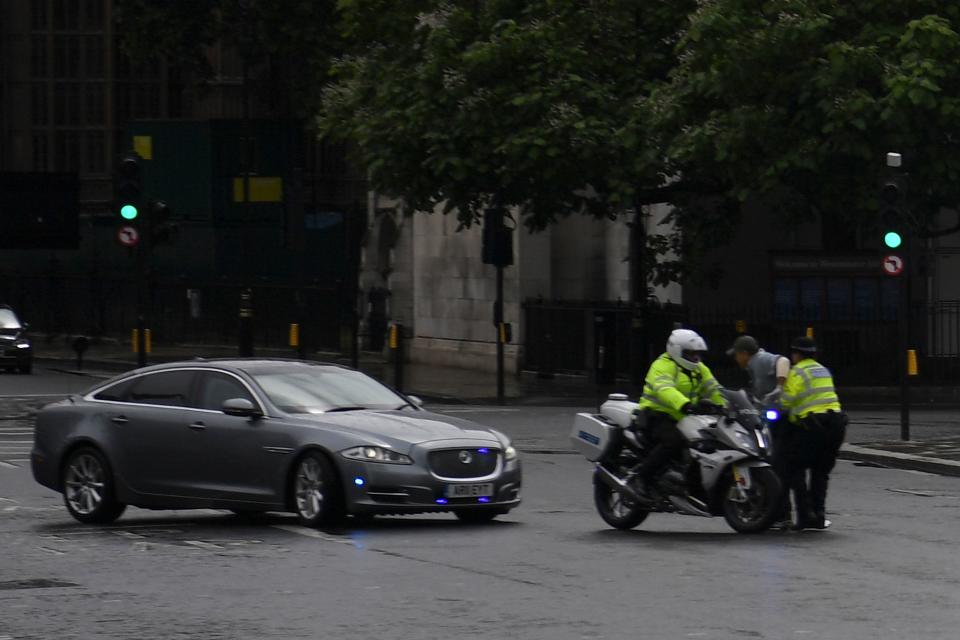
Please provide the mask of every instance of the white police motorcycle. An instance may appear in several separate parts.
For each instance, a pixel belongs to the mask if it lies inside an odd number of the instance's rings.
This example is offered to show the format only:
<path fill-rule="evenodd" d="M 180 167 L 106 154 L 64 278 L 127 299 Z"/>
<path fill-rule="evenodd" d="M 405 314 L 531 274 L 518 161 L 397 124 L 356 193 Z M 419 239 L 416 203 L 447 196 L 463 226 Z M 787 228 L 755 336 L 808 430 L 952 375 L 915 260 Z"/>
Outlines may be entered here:
<path fill-rule="evenodd" d="M 640 496 L 634 488 L 639 481 L 637 470 L 653 444 L 645 428 L 644 413 L 636 411 L 637 403 L 620 394 L 611 394 L 597 414 L 577 413 L 570 438 L 573 447 L 595 464 L 594 497 L 596 508 L 605 522 L 618 529 L 630 529 L 639 525 L 653 512 L 676 513 L 706 517 L 722 516 L 733 529 L 743 534 L 766 531 L 776 520 L 782 491 L 781 484 L 769 461 L 772 454 L 771 434 L 766 422 L 744 391 L 723 390 L 728 407 L 717 408 L 716 415 L 687 415 L 677 425 L 688 443 L 680 459 L 673 460 L 659 478 L 649 498 Z"/>

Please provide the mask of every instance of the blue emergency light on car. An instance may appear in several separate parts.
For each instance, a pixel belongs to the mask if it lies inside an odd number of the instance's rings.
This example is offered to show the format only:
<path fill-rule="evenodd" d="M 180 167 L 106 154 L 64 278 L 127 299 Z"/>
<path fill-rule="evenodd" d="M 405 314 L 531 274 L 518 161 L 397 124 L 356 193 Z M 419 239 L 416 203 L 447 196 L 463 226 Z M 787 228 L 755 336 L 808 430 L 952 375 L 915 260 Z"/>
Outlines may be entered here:
<path fill-rule="evenodd" d="M 362 486 L 365 484 L 365 480 L 361 477 L 355 477 L 354 480 L 354 484 L 357 486 Z"/>
<path fill-rule="evenodd" d="M 779 412 L 775 409 L 768 409 L 765 414 L 767 421 L 774 421 L 778 420 L 780 416 Z"/>

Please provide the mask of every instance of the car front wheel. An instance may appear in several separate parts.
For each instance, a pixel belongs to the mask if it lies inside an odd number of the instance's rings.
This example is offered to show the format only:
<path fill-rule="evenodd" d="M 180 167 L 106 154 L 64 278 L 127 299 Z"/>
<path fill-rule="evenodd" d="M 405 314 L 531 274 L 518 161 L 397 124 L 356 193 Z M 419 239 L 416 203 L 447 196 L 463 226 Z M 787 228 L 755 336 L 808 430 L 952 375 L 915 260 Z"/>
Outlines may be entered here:
<path fill-rule="evenodd" d="M 112 522 L 124 512 L 126 506 L 115 499 L 112 474 L 105 456 L 99 451 L 90 447 L 84 447 L 71 453 L 64 466 L 62 489 L 65 505 L 72 516 L 80 522 L 100 524 Z"/>
<path fill-rule="evenodd" d="M 343 501 L 343 495 L 337 475 L 331 463 L 321 453 L 309 452 L 299 459 L 295 467 L 292 482 L 293 507 L 302 524 L 311 527 L 321 527 L 339 524 L 344 518 L 345 511 Z"/>

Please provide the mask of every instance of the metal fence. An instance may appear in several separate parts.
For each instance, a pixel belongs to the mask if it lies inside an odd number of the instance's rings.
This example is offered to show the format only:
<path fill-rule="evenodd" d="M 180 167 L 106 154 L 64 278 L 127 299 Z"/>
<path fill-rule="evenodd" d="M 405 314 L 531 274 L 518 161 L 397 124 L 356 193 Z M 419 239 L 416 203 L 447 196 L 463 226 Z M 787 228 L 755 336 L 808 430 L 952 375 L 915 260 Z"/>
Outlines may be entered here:
<path fill-rule="evenodd" d="M 79 275 L 8 276 L 0 280 L 0 302 L 12 305 L 21 317 L 31 324 L 31 331 L 48 334 L 107 336 L 128 339 L 132 328 L 136 326 L 136 288 L 132 278 L 124 276 Z M 181 279 L 152 281 L 145 290 L 147 321 L 156 344 L 216 344 L 229 345 L 237 343 L 239 302 L 242 287 L 236 283 L 194 281 Z M 252 287 L 254 310 L 255 344 L 261 347 L 287 347 L 290 323 L 299 322 L 301 338 L 309 349 L 339 349 L 344 343 L 343 333 L 352 327 L 351 307 L 340 289 L 315 286 L 298 287 L 270 284 L 259 284 Z"/>
<path fill-rule="evenodd" d="M 822 361 L 832 369 L 840 386 L 884 386 L 898 384 L 905 356 L 899 351 L 899 319 L 850 322 L 808 322 L 775 320 L 771 310 L 760 308 L 689 310 L 675 306 L 649 308 L 646 333 L 636 331 L 641 316 L 638 308 L 629 304 L 537 302 L 525 303 L 525 347 L 524 366 L 527 370 L 596 374 L 601 356 L 613 361 L 616 376 L 623 380 L 638 370 L 644 370 L 660 352 L 675 321 L 704 335 L 711 349 L 705 360 L 723 384 L 734 386 L 745 384 L 745 376 L 724 353 L 739 333 L 752 334 L 768 351 L 786 353 L 793 338 L 811 329 L 818 343 Z M 960 302 L 939 302 L 910 309 L 911 338 L 909 346 L 918 350 L 919 371 L 915 384 L 952 385 L 960 383 Z M 601 344 L 614 351 L 612 356 L 605 350 L 602 356 L 597 346 Z M 635 342 L 639 339 L 647 340 L 646 350 Z"/>

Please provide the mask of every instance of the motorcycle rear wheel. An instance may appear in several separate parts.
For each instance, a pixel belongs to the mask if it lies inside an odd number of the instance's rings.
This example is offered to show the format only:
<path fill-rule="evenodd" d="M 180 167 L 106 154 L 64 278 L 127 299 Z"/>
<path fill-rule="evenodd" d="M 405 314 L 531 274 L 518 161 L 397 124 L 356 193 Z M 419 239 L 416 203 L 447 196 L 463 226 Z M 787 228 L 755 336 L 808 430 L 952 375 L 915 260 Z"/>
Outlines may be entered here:
<path fill-rule="evenodd" d="M 779 504 L 781 499 L 782 487 L 780 480 L 771 468 L 753 468 L 751 472 L 751 488 L 748 493 L 748 501 L 744 503 L 733 499 L 737 493 L 734 477 L 730 474 L 723 490 L 723 514 L 728 524 L 738 533 L 760 533 L 770 528 L 779 514 Z"/>
<path fill-rule="evenodd" d="M 623 530 L 629 530 L 641 524 L 649 516 L 649 511 L 631 503 L 618 492 L 598 481 L 594 484 L 594 497 L 596 509 L 603 520 L 612 527 Z"/>

